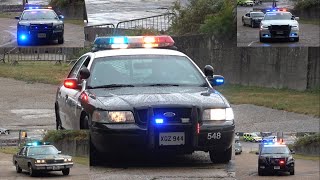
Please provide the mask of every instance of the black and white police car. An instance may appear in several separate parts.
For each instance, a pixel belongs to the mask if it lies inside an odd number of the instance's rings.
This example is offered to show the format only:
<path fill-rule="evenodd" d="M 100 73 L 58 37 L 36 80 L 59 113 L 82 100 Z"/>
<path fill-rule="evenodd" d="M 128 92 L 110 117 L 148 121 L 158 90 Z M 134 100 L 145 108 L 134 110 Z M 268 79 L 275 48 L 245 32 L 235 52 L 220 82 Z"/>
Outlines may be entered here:
<path fill-rule="evenodd" d="M 64 21 L 63 23 L 64 16 L 56 14 L 52 7 L 34 6 L 25 6 L 25 9 L 20 16 L 14 17 L 18 19 L 17 28 L 17 41 L 18 45 L 25 45 L 33 43 L 38 42 L 57 40 L 59 45 L 64 43 Z"/>
<path fill-rule="evenodd" d="M 99 37 L 95 40 L 93 52 L 89 52 L 81 56 L 74 65 L 65 81 L 58 88 L 55 103 L 57 129 L 89 129 L 91 142 L 91 164 L 95 163 L 103 152 L 106 157 L 110 151 L 115 153 L 140 151 L 155 152 L 190 153 L 196 151 L 202 151 L 209 152 L 212 162 L 228 162 L 231 158 L 234 139 L 234 114 L 229 102 L 213 87 L 224 84 L 224 78 L 219 75 L 214 75 L 213 67 L 209 65 L 205 66 L 204 72 L 186 55 L 174 49 L 174 40 L 169 36 L 134 36 L 130 37 Z"/>
<path fill-rule="evenodd" d="M 294 17 L 291 13 L 286 11 L 286 9 L 280 8 L 276 8 L 271 10 L 267 10 L 267 11 L 263 19 L 260 24 L 260 30 L 259 32 L 260 42 L 264 42 L 268 40 L 283 39 L 298 42 L 299 40 L 299 24 L 297 20 L 299 20 L 299 17 Z"/>

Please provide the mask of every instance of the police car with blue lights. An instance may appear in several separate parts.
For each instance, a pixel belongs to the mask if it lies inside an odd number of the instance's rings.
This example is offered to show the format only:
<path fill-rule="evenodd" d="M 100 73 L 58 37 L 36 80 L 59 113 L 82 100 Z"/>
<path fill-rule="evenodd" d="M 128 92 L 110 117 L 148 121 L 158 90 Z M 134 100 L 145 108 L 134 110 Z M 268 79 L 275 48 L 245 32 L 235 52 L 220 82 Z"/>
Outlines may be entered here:
<path fill-rule="evenodd" d="M 30 176 L 35 176 L 38 172 L 57 171 L 62 171 L 63 175 L 69 175 L 70 170 L 73 166 L 73 161 L 71 156 L 61 154 L 61 151 L 58 151 L 54 146 L 49 143 L 35 141 L 37 142 L 27 143 L 20 150 L 17 154 L 13 155 L 13 163 L 16 168 L 16 173 L 20 173 L 24 170 L 28 171 Z"/>
<path fill-rule="evenodd" d="M 91 165 L 96 163 L 102 153 L 107 156 L 113 153 L 148 152 L 191 153 L 195 151 L 202 151 L 209 152 L 212 162 L 227 162 L 231 159 L 235 125 L 233 111 L 225 97 L 213 87 L 224 84 L 224 78 L 220 75 L 214 75 L 213 67 L 209 65 L 204 66 L 204 72 L 186 55 L 176 50 L 173 39 L 169 36 L 135 36 L 127 37 L 117 36 L 115 37 L 98 37 L 94 42 L 93 50 L 81 56 L 74 65 L 64 83 L 58 87 L 55 104 L 56 122 L 57 129 L 89 129 L 91 141 L 90 154 Z"/>
<path fill-rule="evenodd" d="M 294 175 L 295 171 L 294 172 L 295 160 L 292 155 L 296 152 L 290 150 L 285 144 L 282 140 L 278 141 L 273 138 L 270 137 L 261 143 L 259 147 L 259 151 L 255 154 L 259 155 L 258 162 L 258 175 L 261 176 L 271 173 L 285 172 L 289 172 L 291 174 L 289 175 Z"/>
<path fill-rule="evenodd" d="M 61 15 L 58 16 L 52 8 L 52 7 L 37 6 L 27 5 L 25 9 L 20 16 L 14 17 L 18 19 L 17 28 L 17 41 L 18 45 L 25 45 L 37 42 L 44 41 L 48 42 L 49 41 L 57 40 L 59 45 L 64 43 L 64 24 L 63 19 L 65 18 Z"/>
<path fill-rule="evenodd" d="M 297 20 L 299 20 L 299 17 L 296 17 L 289 12 L 287 12 L 287 10 L 283 8 L 276 8 L 272 9 L 267 10 L 263 19 L 260 24 L 260 30 L 259 32 L 260 42 L 264 42 L 268 40 L 282 39 L 297 42 L 299 41 L 299 24 Z"/>

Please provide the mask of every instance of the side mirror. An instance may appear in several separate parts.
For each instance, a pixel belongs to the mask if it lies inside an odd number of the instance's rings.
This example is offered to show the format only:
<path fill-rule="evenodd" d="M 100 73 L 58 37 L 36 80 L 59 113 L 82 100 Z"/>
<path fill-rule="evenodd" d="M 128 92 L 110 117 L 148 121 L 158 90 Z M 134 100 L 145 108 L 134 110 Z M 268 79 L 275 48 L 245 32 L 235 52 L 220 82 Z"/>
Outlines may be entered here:
<path fill-rule="evenodd" d="M 291 149 L 290 152 L 291 150 L 291 154 L 295 154 L 295 151 Z"/>
<path fill-rule="evenodd" d="M 86 79 L 90 77 L 90 71 L 85 67 L 81 69 L 79 73 L 80 73 L 80 79 L 83 80 L 81 79 Z"/>
<path fill-rule="evenodd" d="M 211 65 L 206 65 L 204 68 L 204 73 L 206 77 L 213 77 L 214 69 Z"/>
<path fill-rule="evenodd" d="M 20 16 L 15 16 L 15 19 L 19 20 L 20 18 Z"/>
<path fill-rule="evenodd" d="M 62 15 L 58 15 L 58 18 L 61 20 L 65 19 L 64 18 L 64 16 Z"/>
<path fill-rule="evenodd" d="M 298 21 L 299 19 L 299 17 L 295 17 L 294 19 Z"/>
<path fill-rule="evenodd" d="M 64 86 L 69 89 L 80 89 L 80 87 L 78 83 L 78 80 L 75 78 L 68 78 L 64 80 Z"/>
<path fill-rule="evenodd" d="M 255 152 L 256 155 L 259 155 L 259 152 Z"/>
<path fill-rule="evenodd" d="M 61 151 L 58 151 L 58 154 L 61 154 Z"/>
<path fill-rule="evenodd" d="M 223 84 L 224 84 L 224 77 L 220 75 L 214 75 L 213 77 L 209 79 L 210 84 L 213 86 L 219 86 Z"/>

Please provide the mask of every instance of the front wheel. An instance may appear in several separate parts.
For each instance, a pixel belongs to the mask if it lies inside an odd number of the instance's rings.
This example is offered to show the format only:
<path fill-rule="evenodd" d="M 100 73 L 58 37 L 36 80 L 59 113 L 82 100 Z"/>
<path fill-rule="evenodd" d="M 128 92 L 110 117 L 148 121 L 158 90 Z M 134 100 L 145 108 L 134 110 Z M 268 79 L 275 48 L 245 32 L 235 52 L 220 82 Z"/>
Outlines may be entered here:
<path fill-rule="evenodd" d="M 295 173 L 293 168 L 290 172 L 290 175 L 294 175 Z"/>
<path fill-rule="evenodd" d="M 230 161 L 231 160 L 232 152 L 232 147 L 229 148 L 223 152 L 219 152 L 209 151 L 210 159 L 213 163 L 226 163 Z"/>
<path fill-rule="evenodd" d="M 62 170 L 63 175 L 67 176 L 65 175 L 69 175 L 70 171 L 70 168 L 67 168 Z"/>
<path fill-rule="evenodd" d="M 261 170 L 263 169 L 258 168 L 258 174 L 259 176 L 263 176 L 264 174 L 265 173 Z"/>
<path fill-rule="evenodd" d="M 29 164 L 29 174 L 32 178 L 33 177 L 36 175 L 36 171 L 33 169 L 31 164 Z"/>
<path fill-rule="evenodd" d="M 23 172 L 22 171 L 22 170 L 18 164 L 17 165 L 17 161 L 15 164 L 16 168 L 16 172 L 19 173 Z"/>
<path fill-rule="evenodd" d="M 62 36 L 58 38 L 58 44 L 63 44 L 64 42 L 64 37 Z"/>

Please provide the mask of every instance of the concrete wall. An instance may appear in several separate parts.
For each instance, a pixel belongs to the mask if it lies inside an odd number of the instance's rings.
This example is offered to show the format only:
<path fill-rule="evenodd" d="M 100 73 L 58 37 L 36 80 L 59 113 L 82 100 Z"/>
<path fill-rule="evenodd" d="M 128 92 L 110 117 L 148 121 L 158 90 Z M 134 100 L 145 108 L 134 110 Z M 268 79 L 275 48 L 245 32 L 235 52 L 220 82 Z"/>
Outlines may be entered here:
<path fill-rule="evenodd" d="M 0 5 L 0 12 L 22 12 L 23 10 L 23 5 Z"/>
<path fill-rule="evenodd" d="M 85 18 L 84 14 L 85 10 L 84 12 L 85 5 L 83 4 L 68 4 L 68 6 L 67 7 L 59 8 L 58 7 L 53 9 L 58 13 L 56 14 L 60 14 L 64 15 L 65 19 L 79 19 L 83 20 Z"/>
<path fill-rule="evenodd" d="M 87 140 L 83 140 L 79 141 L 75 140 L 64 140 L 62 141 L 61 141 L 53 143 L 53 144 L 56 148 L 62 152 L 62 154 L 65 154 L 73 156 L 89 157 L 89 141 Z"/>
<path fill-rule="evenodd" d="M 235 40 L 218 40 L 214 38 L 203 35 L 195 35 L 193 36 L 186 36 L 174 37 L 175 42 L 180 51 L 184 52 L 194 60 L 198 65 L 201 68 L 210 63 L 215 69 L 215 73 L 223 75 L 226 79 L 226 83 L 277 88 L 286 88 L 298 90 L 312 89 L 320 86 L 319 52 L 320 48 L 309 48 L 305 47 L 275 48 L 266 47 L 256 48 L 249 48 L 245 47 L 241 48 L 237 48 L 234 44 Z"/>

